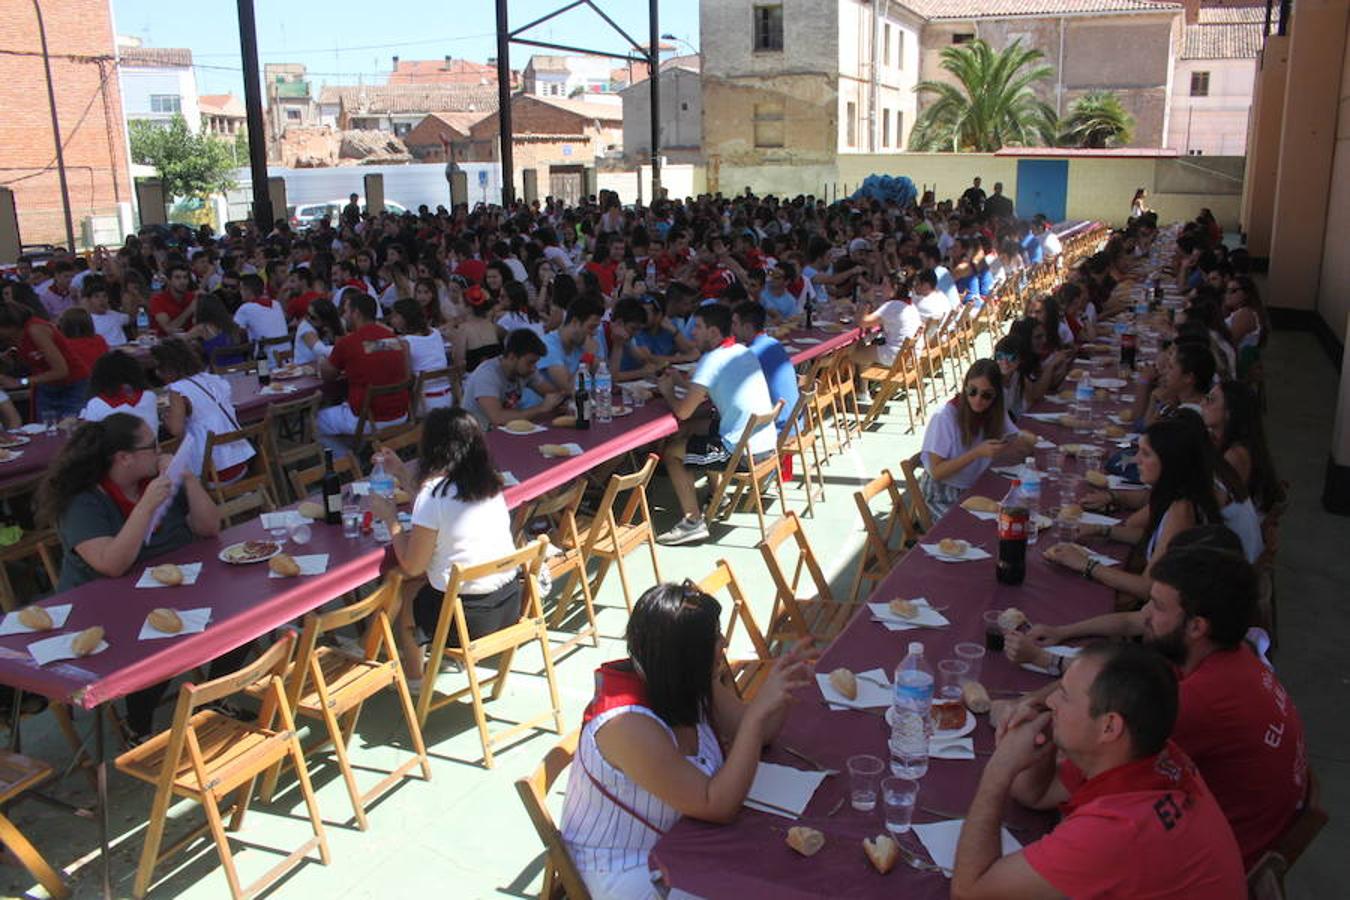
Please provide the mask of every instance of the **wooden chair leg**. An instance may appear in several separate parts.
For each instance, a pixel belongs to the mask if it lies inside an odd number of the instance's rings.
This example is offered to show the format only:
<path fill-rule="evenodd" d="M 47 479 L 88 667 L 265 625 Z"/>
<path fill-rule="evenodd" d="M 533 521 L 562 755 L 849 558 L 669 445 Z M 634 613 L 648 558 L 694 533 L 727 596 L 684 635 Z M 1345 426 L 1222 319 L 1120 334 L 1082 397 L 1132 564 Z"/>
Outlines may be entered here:
<path fill-rule="evenodd" d="M 652 562 L 655 582 L 659 583 L 663 580 L 661 576 L 657 554 L 657 546 L 652 533 L 649 528 L 645 542 L 648 547 Z"/>
<path fill-rule="evenodd" d="M 484 706 L 484 699 L 479 682 L 473 659 L 465 658 L 465 668 L 472 702 L 474 719 L 479 733 L 484 755 L 484 767 L 490 770 L 494 767 L 494 762 Z"/>
<path fill-rule="evenodd" d="M 624 561 L 624 555 L 616 537 L 615 544 L 615 557 L 614 562 L 617 569 L 621 584 L 622 591 L 629 614 L 631 615 L 633 607 L 633 599 Z"/>
<path fill-rule="evenodd" d="M 509 647 L 498 656 L 497 673 L 491 680 L 494 688 L 488 698 L 494 701 L 499 699 L 504 689 L 517 648 Z"/>
<path fill-rule="evenodd" d="M 395 688 L 413 746 L 419 760 L 422 775 L 424 780 L 431 781 L 432 774 L 423 736 L 417 724 L 417 717 L 407 682 L 399 670 L 395 677 Z"/>
<path fill-rule="evenodd" d="M 302 749 L 292 720 L 286 723 L 291 733 L 290 743 L 290 757 L 296 772 L 313 832 L 317 841 L 322 863 L 326 865 L 330 863 L 331 856 L 317 801 L 305 763 Z M 285 713 L 284 718 L 289 719 L 289 715 Z"/>
<path fill-rule="evenodd" d="M 0 842 L 14 854 L 29 874 L 36 879 L 52 898 L 65 898 L 70 896 L 70 891 L 62 878 L 11 821 L 0 813 Z"/>
<path fill-rule="evenodd" d="M 537 637 L 545 666 L 545 674 L 549 689 L 555 733 L 561 735 L 563 731 L 563 724 L 560 701 L 552 659 L 548 644 L 547 633 L 540 627 Z"/>
<path fill-rule="evenodd" d="M 208 790 L 202 797 L 202 805 L 213 840 L 216 846 L 221 865 L 224 869 L 232 897 L 237 899 L 243 897 L 243 892 L 234 863 L 232 854 L 215 796 Z"/>
<path fill-rule="evenodd" d="M 330 735 L 340 771 L 350 799 L 358 828 L 363 831 L 368 830 L 368 823 L 362 803 L 361 798 L 346 750 L 346 743 L 341 726 L 326 702 L 320 702 L 322 717 Z"/>
<path fill-rule="evenodd" d="M 248 782 L 236 789 L 236 799 L 232 809 L 230 821 L 226 830 L 230 832 L 236 832 L 241 829 L 253 795 L 259 777 L 255 774 Z"/>
<path fill-rule="evenodd" d="M 172 799 L 172 794 L 167 780 L 163 779 L 157 788 L 148 820 L 145 841 L 138 866 L 132 894 L 137 898 L 143 898 L 149 890 L 163 837 L 166 824 L 167 812 Z"/>

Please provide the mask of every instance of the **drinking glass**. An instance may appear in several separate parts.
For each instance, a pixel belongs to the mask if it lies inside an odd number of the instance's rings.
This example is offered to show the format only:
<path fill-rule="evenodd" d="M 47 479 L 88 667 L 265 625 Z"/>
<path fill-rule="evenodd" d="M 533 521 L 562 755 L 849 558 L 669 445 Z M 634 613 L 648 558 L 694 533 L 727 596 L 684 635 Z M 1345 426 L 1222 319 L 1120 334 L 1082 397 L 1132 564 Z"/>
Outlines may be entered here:
<path fill-rule="evenodd" d="M 1000 610 L 989 610 L 982 613 L 985 635 L 985 648 L 988 652 L 997 653 L 1002 653 L 1004 649 L 1004 635 L 999 623 Z"/>
<path fill-rule="evenodd" d="M 360 536 L 362 514 L 360 498 L 353 490 L 349 484 L 342 491 L 342 514 L 343 534 L 345 538 L 353 539 Z"/>
<path fill-rule="evenodd" d="M 965 710 L 962 695 L 962 687 L 968 676 L 969 668 L 966 662 L 958 659 L 946 659 L 940 661 L 938 665 L 939 676 L 937 693 L 933 703 L 934 727 L 939 730 L 947 731 L 961 727 L 965 720 Z"/>
<path fill-rule="evenodd" d="M 60 414 L 54 411 L 46 410 L 42 414 L 42 418 L 46 433 L 49 435 L 55 435 L 58 430 L 58 425 L 60 421 Z"/>
<path fill-rule="evenodd" d="M 966 663 L 968 669 L 965 678 L 970 681 L 980 681 L 983 660 L 986 654 L 986 647 L 974 642 L 962 642 L 955 645 L 954 650 L 956 657 Z"/>
<path fill-rule="evenodd" d="M 863 754 L 850 757 L 846 762 L 850 780 L 850 804 L 856 810 L 866 812 L 872 811 L 876 805 L 878 789 L 884 766 L 883 760 L 875 756 Z"/>
<path fill-rule="evenodd" d="M 308 543 L 312 536 L 312 531 L 310 525 L 306 522 L 297 522 L 290 525 L 288 532 L 290 540 L 297 545 L 303 545 Z"/>
<path fill-rule="evenodd" d="M 1045 462 L 1046 470 L 1053 475 L 1058 476 L 1064 471 L 1064 467 L 1065 457 L 1063 451 L 1056 445 L 1055 447 L 1046 451 L 1046 460 Z"/>
<path fill-rule="evenodd" d="M 901 834 L 909 831 L 919 789 L 919 782 L 913 780 L 895 777 L 888 777 L 881 782 L 886 830 L 894 834 Z"/>

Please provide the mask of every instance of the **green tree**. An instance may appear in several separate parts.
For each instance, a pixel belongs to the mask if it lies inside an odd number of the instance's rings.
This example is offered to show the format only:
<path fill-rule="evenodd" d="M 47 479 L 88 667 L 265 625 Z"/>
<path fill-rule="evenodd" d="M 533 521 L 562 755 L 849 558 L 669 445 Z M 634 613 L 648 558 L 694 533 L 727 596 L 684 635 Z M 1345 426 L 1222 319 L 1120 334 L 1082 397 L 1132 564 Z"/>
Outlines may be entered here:
<path fill-rule="evenodd" d="M 910 136 L 910 150 L 992 152 L 1006 145 L 1036 145 L 1054 142 L 1056 118 L 1053 110 L 1036 96 L 1033 86 L 1054 76 L 1054 67 L 1040 62 L 1045 56 L 1040 50 L 1022 47 L 1019 39 L 997 53 L 982 39 L 944 48 L 941 53 L 941 66 L 956 79 L 957 85 L 936 81 L 921 81 L 914 90 L 933 98 L 918 117 Z"/>
<path fill-rule="evenodd" d="M 131 122 L 129 127 L 131 154 L 134 162 L 154 166 L 161 180 L 167 196 L 203 199 L 235 187 L 232 172 L 235 165 L 230 145 L 205 133 L 192 133 L 182 116 L 178 115 L 165 124 L 139 120 Z"/>
<path fill-rule="evenodd" d="M 1059 145 L 1064 146 L 1099 149 L 1128 144 L 1131 140 L 1135 121 L 1114 93 L 1109 91 L 1093 91 L 1085 94 L 1071 104 L 1068 115 L 1060 122 Z"/>

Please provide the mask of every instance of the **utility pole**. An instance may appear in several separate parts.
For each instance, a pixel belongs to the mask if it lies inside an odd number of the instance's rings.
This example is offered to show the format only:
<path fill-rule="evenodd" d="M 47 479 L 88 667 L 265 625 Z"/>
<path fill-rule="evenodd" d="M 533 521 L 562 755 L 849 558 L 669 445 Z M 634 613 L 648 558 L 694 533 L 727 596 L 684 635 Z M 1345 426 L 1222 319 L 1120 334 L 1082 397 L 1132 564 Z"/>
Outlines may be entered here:
<path fill-rule="evenodd" d="M 62 200 L 68 250 L 73 254 L 76 248 L 70 199 L 65 167 L 63 145 L 60 128 L 44 22 L 39 0 L 33 0 L 39 31 L 55 148 L 59 184 Z M 117 176 L 114 172 L 114 183 Z"/>
<path fill-rule="evenodd" d="M 649 69 L 651 157 L 652 179 L 651 196 L 649 205 L 654 205 L 661 195 L 660 98 L 659 86 L 660 78 L 660 32 L 658 18 L 658 0 L 649 0 Z"/>
<path fill-rule="evenodd" d="M 508 22 L 508 0 L 496 0 L 496 20 L 499 138 L 500 147 L 502 207 L 509 207 L 514 200 L 513 133 L 511 110 L 510 55 L 511 35 Z"/>
<path fill-rule="evenodd" d="M 243 74 L 253 200 L 253 219 L 260 234 L 266 235 L 271 232 L 274 220 L 268 184 L 266 141 L 253 0 L 237 0 L 238 18 Z"/>

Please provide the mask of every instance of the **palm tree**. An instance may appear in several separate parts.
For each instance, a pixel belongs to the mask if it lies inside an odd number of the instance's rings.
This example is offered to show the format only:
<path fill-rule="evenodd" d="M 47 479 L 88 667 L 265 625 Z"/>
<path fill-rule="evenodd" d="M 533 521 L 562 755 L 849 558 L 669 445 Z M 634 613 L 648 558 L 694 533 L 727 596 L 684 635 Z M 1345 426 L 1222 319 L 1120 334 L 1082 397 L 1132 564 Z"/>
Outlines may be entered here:
<path fill-rule="evenodd" d="M 1059 145 L 1066 146 L 1101 149 L 1111 146 L 1121 146 L 1130 142 L 1135 122 L 1134 117 L 1125 109 L 1116 95 L 1109 91 L 1093 91 L 1085 94 L 1071 104 L 1068 115 L 1060 123 Z"/>
<path fill-rule="evenodd" d="M 1030 145 L 1053 143 L 1056 119 L 1053 109 L 1037 97 L 1032 86 L 1053 76 L 1053 67 L 1039 63 L 1045 56 L 1040 50 L 1022 47 L 1020 39 L 997 53 L 984 40 L 976 40 L 943 49 L 941 65 L 959 84 L 925 80 L 914 87 L 918 93 L 935 97 L 919 116 L 910 137 L 910 150 L 993 152 L 1007 144 Z"/>

